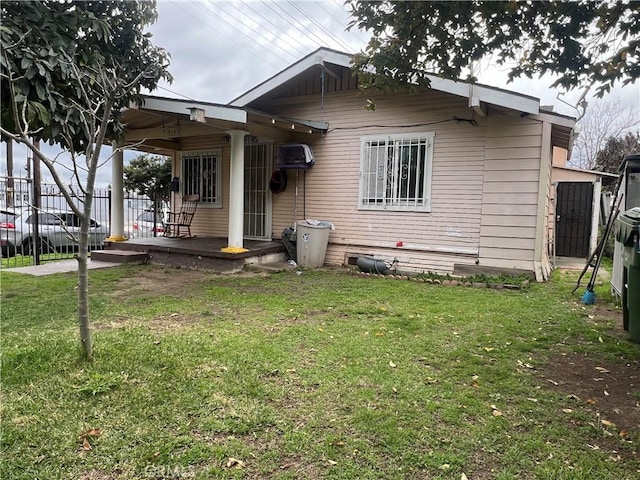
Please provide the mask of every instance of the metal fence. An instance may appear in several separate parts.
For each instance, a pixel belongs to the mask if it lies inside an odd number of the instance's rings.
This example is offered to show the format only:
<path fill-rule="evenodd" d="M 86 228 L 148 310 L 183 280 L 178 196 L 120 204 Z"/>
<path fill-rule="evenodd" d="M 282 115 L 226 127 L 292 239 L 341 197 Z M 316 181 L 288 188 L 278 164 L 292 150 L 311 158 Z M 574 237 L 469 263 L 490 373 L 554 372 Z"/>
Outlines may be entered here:
<path fill-rule="evenodd" d="M 5 268 L 38 264 L 46 261 L 70 258 L 77 252 L 80 227 L 79 220 L 72 211 L 57 185 L 45 184 L 40 186 L 39 208 L 34 207 L 34 191 L 32 182 L 28 179 L 0 177 L 0 244 L 2 256 L 1 267 Z M 148 197 L 125 191 L 124 208 L 124 220 L 125 236 L 132 238 L 161 235 L 163 230 L 162 223 L 164 209 L 154 212 L 152 201 Z M 95 189 L 93 196 L 89 251 L 102 249 L 104 240 L 110 235 L 111 201 L 111 190 L 107 188 Z M 78 206 L 83 207 L 85 196 L 79 187 L 70 187 L 73 197 L 73 202 Z"/>

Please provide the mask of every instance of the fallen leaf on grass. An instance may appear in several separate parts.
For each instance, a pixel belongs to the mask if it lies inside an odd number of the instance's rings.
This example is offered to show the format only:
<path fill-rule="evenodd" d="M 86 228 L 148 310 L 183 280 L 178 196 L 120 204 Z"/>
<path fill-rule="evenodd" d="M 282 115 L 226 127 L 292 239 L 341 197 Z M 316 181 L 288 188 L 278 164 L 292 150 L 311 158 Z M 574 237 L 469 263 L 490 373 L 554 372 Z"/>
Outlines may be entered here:
<path fill-rule="evenodd" d="M 439 467 L 439 469 L 440 469 L 444 471 L 451 469 L 450 468 L 450 464 L 444 464 Z"/>
<path fill-rule="evenodd" d="M 502 412 L 501 412 L 498 410 L 493 410 L 492 413 L 492 415 L 496 417 L 503 416 Z"/>
<path fill-rule="evenodd" d="M 226 467 L 228 468 L 232 468 L 241 469 L 245 467 L 245 465 L 243 461 L 232 457 L 230 457 L 227 462 Z"/>
<path fill-rule="evenodd" d="M 89 438 L 97 438 L 102 434 L 101 429 L 93 428 L 81 434 L 78 438 L 82 442 L 82 451 L 88 451 L 93 450 L 90 441 L 89 443 Z"/>
<path fill-rule="evenodd" d="M 615 425 L 614 423 L 604 419 L 601 419 L 601 424 L 610 427 L 615 427 Z"/>
<path fill-rule="evenodd" d="M 598 339 L 600 343 L 604 343 L 602 337 L 600 336 L 599 335 Z"/>
<path fill-rule="evenodd" d="M 494 348 L 490 347 L 484 347 L 484 349 L 486 352 L 490 352 L 494 350 Z"/>
<path fill-rule="evenodd" d="M 524 367 L 530 369 L 534 369 L 534 366 L 528 363 L 525 363 L 520 360 L 517 361 L 517 362 L 519 366 Z"/>
<path fill-rule="evenodd" d="M 82 436 L 89 437 L 98 438 L 101 434 L 102 433 L 101 429 L 99 429 L 93 428 L 84 433 Z"/>
<path fill-rule="evenodd" d="M 327 460 L 330 465 L 337 465 L 338 462 L 331 460 Z"/>

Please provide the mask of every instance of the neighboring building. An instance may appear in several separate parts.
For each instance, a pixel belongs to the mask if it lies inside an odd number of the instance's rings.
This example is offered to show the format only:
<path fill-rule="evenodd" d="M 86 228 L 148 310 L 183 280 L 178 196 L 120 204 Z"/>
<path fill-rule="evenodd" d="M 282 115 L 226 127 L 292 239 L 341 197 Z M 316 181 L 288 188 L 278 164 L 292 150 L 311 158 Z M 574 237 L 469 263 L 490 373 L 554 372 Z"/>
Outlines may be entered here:
<path fill-rule="evenodd" d="M 541 109 L 537 98 L 487 86 L 432 78 L 431 89 L 417 93 L 375 94 L 375 111 L 367 110 L 367 100 L 349 66 L 351 56 L 326 49 L 318 50 L 226 105 L 148 97 L 145 104 L 124 113 L 128 141 L 143 142 L 136 148 L 173 156 L 175 176 L 180 178 L 180 192 L 175 194 L 174 203 L 184 194 L 199 193 L 202 200 L 191 230 L 201 236 L 228 236 L 229 248 L 242 249 L 242 238 L 278 239 L 285 228 L 305 218 L 331 221 L 336 227 L 330 234 L 326 260 L 328 264 L 352 264 L 362 254 L 399 262 L 400 269 L 446 273 L 493 272 L 533 272 L 538 280 L 546 279 L 551 269 L 552 233 L 548 220 L 553 207 L 552 148 L 570 150 L 575 119 Z M 311 146 L 316 162 L 310 169 L 287 170 L 287 189 L 275 195 L 268 190 L 279 145 L 293 142 Z"/>

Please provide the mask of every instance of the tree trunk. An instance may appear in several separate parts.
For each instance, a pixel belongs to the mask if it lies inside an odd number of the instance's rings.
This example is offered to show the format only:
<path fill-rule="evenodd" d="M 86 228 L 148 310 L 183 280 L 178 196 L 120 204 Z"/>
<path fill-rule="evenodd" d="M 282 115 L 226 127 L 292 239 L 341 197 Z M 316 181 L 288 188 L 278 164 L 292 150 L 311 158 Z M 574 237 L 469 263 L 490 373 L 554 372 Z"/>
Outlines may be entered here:
<path fill-rule="evenodd" d="M 77 258 L 78 264 L 78 321 L 80 333 L 80 338 L 83 356 L 90 361 L 93 356 L 93 349 L 89 319 L 89 307 L 88 303 L 89 299 L 88 284 L 88 254 L 87 250 L 88 244 L 88 231 L 83 224 L 87 223 L 83 219 L 81 222 L 81 236 Z"/>
<path fill-rule="evenodd" d="M 83 214 L 81 217 L 80 228 L 79 248 L 77 257 L 78 265 L 78 320 L 83 357 L 91 361 L 93 357 L 93 349 L 89 318 L 89 286 L 88 263 L 89 232 L 90 226 L 91 211 L 93 202 L 94 188 L 99 150 L 95 153 L 90 161 L 91 164 L 87 174 L 87 183 Z"/>

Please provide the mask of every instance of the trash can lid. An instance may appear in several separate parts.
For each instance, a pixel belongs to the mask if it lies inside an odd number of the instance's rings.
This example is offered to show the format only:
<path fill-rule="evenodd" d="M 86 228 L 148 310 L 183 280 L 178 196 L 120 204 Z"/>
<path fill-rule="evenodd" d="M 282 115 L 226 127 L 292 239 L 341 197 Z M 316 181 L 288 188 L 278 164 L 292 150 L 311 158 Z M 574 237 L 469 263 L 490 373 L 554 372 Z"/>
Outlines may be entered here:
<path fill-rule="evenodd" d="M 634 207 L 619 215 L 619 216 L 616 220 L 616 240 L 621 242 L 626 246 L 631 246 L 635 243 L 635 238 L 640 232 L 640 207 Z"/>

